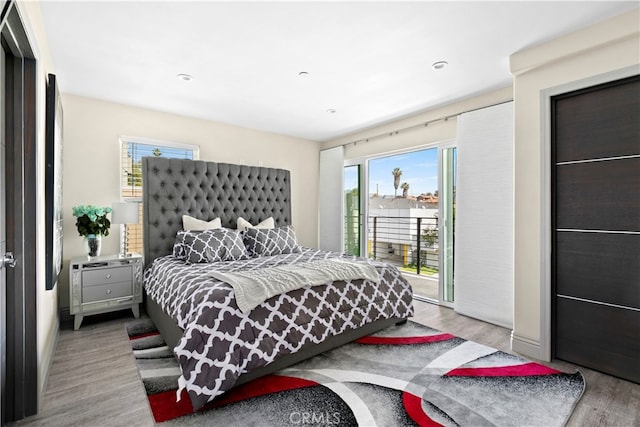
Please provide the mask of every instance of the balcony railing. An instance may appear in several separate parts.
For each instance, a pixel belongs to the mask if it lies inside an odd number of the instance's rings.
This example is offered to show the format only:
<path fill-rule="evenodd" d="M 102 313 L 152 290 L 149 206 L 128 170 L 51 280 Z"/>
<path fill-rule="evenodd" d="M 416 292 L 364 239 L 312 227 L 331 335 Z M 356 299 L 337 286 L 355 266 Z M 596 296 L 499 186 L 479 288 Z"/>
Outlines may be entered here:
<path fill-rule="evenodd" d="M 387 262 L 414 273 L 437 276 L 439 268 L 439 254 L 438 217 L 404 217 L 382 216 L 369 216 L 367 219 L 368 223 L 367 254 L 370 258 Z M 349 245 L 354 246 L 359 236 L 345 232 L 345 250 Z M 357 218 L 345 217 L 345 225 L 356 222 Z M 345 226 L 345 230 L 351 229 Z"/>

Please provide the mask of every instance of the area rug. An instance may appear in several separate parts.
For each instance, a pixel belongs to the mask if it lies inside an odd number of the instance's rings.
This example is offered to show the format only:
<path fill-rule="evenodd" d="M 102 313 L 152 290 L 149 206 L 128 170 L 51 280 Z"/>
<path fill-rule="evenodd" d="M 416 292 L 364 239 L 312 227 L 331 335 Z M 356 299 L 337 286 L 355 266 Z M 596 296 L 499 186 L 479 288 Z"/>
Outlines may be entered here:
<path fill-rule="evenodd" d="M 563 426 L 583 393 L 585 382 L 580 372 L 564 373 L 537 363 L 412 322 L 392 327 L 320 355 L 283 370 L 231 390 L 197 412 L 193 412 L 186 391 L 176 403 L 177 379 L 180 373 L 178 364 L 149 319 L 140 319 L 125 325 L 155 421 L 165 426 L 310 426 L 314 425 L 365 426 Z"/>

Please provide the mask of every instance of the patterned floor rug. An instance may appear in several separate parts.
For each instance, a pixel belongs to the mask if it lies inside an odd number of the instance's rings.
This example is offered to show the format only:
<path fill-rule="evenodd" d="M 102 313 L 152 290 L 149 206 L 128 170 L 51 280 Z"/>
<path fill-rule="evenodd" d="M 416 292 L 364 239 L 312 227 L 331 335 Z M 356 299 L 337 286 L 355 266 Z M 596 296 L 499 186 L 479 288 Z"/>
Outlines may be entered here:
<path fill-rule="evenodd" d="M 185 391 L 180 402 L 176 402 L 177 379 L 180 373 L 178 364 L 149 319 L 141 319 L 125 325 L 155 420 L 165 426 L 302 426 L 318 425 L 361 426 L 406 426 L 417 425 L 438 426 L 563 426 L 582 394 L 585 386 L 584 377 L 579 373 L 564 373 L 524 359 L 411 322 L 392 327 L 232 390 L 196 413 L 192 411 L 188 396 Z"/>

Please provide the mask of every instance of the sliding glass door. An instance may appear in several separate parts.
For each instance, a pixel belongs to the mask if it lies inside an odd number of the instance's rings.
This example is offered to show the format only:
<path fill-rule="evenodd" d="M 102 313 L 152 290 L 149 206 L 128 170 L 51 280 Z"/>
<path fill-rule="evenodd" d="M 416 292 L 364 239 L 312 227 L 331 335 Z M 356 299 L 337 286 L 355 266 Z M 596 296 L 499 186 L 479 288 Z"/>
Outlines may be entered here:
<path fill-rule="evenodd" d="M 455 202 L 456 149 L 454 145 L 450 143 L 437 145 L 419 150 L 363 160 L 358 164 L 345 166 L 344 173 L 344 248 L 345 252 L 391 263 L 397 266 L 411 282 L 416 298 L 448 304 L 453 302 L 454 296 L 453 279 L 454 267 Z M 361 176 L 365 185 L 361 186 Z"/>

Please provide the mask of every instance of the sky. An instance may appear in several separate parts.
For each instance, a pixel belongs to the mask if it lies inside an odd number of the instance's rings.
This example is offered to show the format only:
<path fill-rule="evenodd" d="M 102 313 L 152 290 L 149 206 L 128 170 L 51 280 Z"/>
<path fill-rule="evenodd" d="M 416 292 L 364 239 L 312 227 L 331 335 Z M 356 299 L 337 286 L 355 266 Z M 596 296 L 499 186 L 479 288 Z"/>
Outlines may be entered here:
<path fill-rule="evenodd" d="M 393 184 L 394 180 L 392 172 L 395 167 L 399 168 L 402 172 L 400 183 L 407 182 L 409 186 L 409 195 L 417 195 L 430 192 L 435 193 L 438 188 L 438 148 L 424 150 L 369 160 L 369 193 L 373 195 L 377 190 L 380 196 L 385 195 L 393 196 L 395 192 Z M 346 172 L 345 177 L 345 188 L 355 188 L 356 182 L 355 173 Z M 398 187 L 398 195 L 402 195 L 402 189 Z"/>

